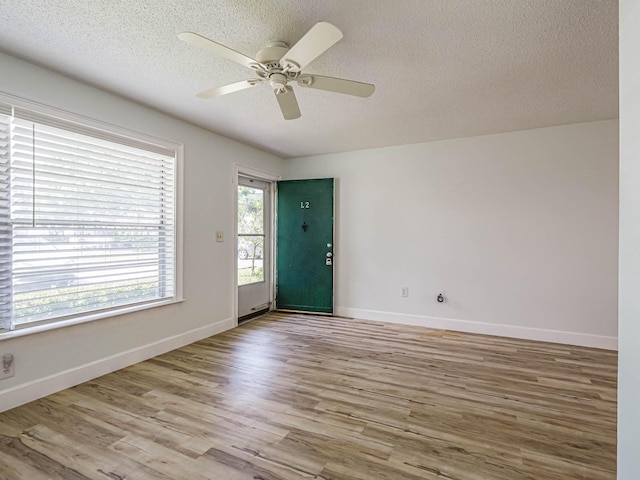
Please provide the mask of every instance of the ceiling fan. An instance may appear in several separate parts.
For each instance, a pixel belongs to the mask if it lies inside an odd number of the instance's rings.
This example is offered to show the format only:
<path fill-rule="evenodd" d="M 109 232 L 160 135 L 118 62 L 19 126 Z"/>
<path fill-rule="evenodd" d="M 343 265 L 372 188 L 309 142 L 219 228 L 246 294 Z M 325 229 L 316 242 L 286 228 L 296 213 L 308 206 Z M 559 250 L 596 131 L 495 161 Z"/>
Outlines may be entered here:
<path fill-rule="evenodd" d="M 205 50 L 230 59 L 253 70 L 258 77 L 231 84 L 206 90 L 197 94 L 199 98 L 208 99 L 246 89 L 267 82 L 273 89 L 284 118 L 288 120 L 299 118 L 301 115 L 296 97 L 290 83 L 296 82 L 299 86 L 362 97 L 369 97 L 375 90 L 375 85 L 344 79 L 303 73 L 302 69 L 342 38 L 343 34 L 338 28 L 327 22 L 318 22 L 291 48 L 283 41 L 272 42 L 258 52 L 254 59 L 192 32 L 184 32 L 177 35 L 180 40 Z"/>

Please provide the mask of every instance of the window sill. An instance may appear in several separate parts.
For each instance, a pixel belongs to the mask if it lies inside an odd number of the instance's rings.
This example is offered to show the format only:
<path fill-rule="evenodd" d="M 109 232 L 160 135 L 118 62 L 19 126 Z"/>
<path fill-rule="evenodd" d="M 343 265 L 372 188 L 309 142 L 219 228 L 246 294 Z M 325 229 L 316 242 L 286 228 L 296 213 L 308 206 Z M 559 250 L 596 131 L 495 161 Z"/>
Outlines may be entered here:
<path fill-rule="evenodd" d="M 87 315 L 66 320 L 54 321 L 43 324 L 31 326 L 26 325 L 17 327 L 13 330 L 2 331 L 0 334 L 0 341 L 9 339 L 53 330 L 86 323 L 145 310 L 185 302 L 184 298 L 167 300 L 127 307 L 119 308 L 113 310 Z"/>

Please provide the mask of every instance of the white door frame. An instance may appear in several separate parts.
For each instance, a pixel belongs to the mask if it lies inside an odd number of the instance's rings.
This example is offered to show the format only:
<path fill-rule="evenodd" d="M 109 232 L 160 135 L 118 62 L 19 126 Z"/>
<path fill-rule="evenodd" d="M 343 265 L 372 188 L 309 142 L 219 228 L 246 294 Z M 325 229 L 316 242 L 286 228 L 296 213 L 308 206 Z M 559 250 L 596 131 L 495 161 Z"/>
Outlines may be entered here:
<path fill-rule="evenodd" d="M 234 327 L 238 325 L 238 264 L 237 260 L 238 244 L 238 228 L 237 224 L 238 206 L 238 175 L 250 177 L 270 183 L 275 187 L 275 182 L 281 180 L 281 175 L 238 163 L 234 163 L 234 168 L 232 182 L 233 208 L 233 247 L 234 263 L 232 284 L 233 286 L 232 307 Z M 275 288 L 274 287 L 274 272 L 275 264 L 274 260 L 275 250 L 275 188 L 271 188 L 270 203 L 271 212 L 270 223 L 271 238 L 268 246 L 270 254 L 269 256 L 270 260 L 270 278 L 264 280 L 269 282 L 269 293 L 271 305 L 274 305 Z"/>

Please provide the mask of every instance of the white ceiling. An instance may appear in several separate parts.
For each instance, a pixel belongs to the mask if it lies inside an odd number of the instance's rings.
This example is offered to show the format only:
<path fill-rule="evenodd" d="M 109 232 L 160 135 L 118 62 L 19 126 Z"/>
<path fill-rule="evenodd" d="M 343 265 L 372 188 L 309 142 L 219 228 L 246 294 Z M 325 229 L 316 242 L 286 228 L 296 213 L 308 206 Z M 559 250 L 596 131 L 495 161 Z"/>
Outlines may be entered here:
<path fill-rule="evenodd" d="M 617 0 L 129 0 L 0 0 L 0 51 L 37 63 L 214 131 L 284 157 L 291 157 L 471 136 L 618 117 Z M 267 84 L 210 100 L 198 100 L 194 93 L 252 77 L 250 69 L 178 41 L 177 33 L 190 30 L 252 57 L 270 41 L 283 40 L 293 45 L 314 23 L 327 20 L 342 30 L 344 38 L 304 69 L 308 72 L 376 84 L 376 92 L 367 99 L 295 87 L 303 118 L 285 121 Z"/>

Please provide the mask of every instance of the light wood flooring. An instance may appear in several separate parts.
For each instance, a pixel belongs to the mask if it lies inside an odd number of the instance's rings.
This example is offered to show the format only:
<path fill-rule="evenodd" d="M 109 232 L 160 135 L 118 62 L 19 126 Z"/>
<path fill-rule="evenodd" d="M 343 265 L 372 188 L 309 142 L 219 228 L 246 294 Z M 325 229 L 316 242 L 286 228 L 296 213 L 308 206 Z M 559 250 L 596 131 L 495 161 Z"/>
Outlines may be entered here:
<path fill-rule="evenodd" d="M 272 313 L 243 326 L 0 414 L 0 479 L 79 479 L 274 480 L 294 479 L 347 480 L 429 479 L 446 480 L 615 480 L 616 459 L 616 352 L 339 318 Z"/>

